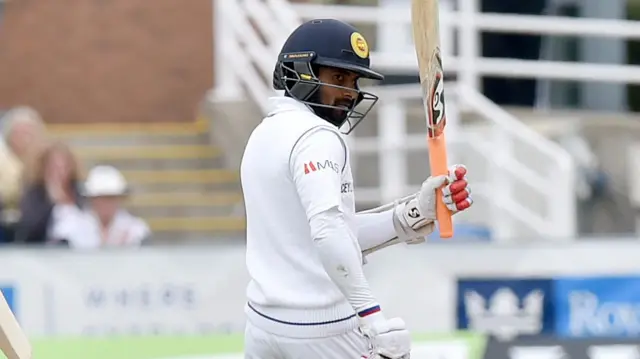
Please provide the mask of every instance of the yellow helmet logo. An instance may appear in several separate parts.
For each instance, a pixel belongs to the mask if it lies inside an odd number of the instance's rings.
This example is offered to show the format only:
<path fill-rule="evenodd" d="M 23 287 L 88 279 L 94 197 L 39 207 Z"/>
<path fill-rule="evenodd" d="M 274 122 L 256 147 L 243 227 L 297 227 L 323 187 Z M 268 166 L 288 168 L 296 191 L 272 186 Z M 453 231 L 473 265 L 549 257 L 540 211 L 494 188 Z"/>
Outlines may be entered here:
<path fill-rule="evenodd" d="M 352 48 L 355 54 L 361 58 L 367 58 L 369 55 L 369 48 L 367 43 L 363 36 L 359 32 L 354 32 L 351 36 L 351 42 Z"/>

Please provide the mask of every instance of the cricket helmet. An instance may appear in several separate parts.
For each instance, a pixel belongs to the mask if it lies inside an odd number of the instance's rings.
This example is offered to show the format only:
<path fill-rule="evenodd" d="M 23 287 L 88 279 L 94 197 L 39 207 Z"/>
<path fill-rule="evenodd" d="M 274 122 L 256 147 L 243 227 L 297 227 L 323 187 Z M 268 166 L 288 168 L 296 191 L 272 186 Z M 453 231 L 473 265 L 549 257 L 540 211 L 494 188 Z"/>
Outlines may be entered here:
<path fill-rule="evenodd" d="M 304 23 L 294 30 L 284 44 L 280 52 L 273 76 L 273 87 L 277 90 L 284 90 L 286 96 L 291 97 L 309 106 L 317 115 L 338 127 L 349 124 L 344 133 L 350 133 L 355 127 L 366 115 L 377 102 L 378 97 L 368 92 L 363 91 L 356 85 L 356 89 L 348 89 L 357 93 L 357 97 L 347 110 L 338 106 L 324 104 L 320 102 L 319 89 L 323 86 L 347 89 L 342 87 L 320 81 L 317 76 L 320 67 L 332 67 L 355 73 L 361 78 L 366 78 L 376 80 L 383 80 L 383 75 L 371 69 L 369 47 L 363 36 L 352 26 L 344 22 L 332 19 L 316 19 Z M 343 110 L 337 112 L 344 114 L 336 117 L 334 109 Z M 361 110 L 355 110 L 361 103 Z"/>

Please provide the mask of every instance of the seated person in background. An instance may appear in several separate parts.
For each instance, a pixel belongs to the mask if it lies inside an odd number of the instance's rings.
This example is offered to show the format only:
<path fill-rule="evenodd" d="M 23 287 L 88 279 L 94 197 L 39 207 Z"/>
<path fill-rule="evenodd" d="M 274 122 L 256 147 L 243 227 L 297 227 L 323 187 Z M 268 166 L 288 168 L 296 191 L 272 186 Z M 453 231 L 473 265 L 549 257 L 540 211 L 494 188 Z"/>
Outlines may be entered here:
<path fill-rule="evenodd" d="M 0 199 L 3 205 L 1 219 L 2 223 L 13 229 L 20 215 L 19 208 L 20 198 L 24 190 L 23 168 L 29 157 L 43 145 L 47 136 L 46 128 L 38 112 L 31 108 L 22 106 L 13 108 L 6 112 L 2 118 L 2 140 L 0 146 Z"/>
<path fill-rule="evenodd" d="M 146 223 L 141 219 L 132 215 L 122 207 L 122 203 L 128 193 L 128 187 L 126 181 L 120 171 L 111 166 L 100 165 L 91 169 L 85 183 L 83 194 L 88 201 L 84 210 L 74 207 L 62 216 L 56 219 L 53 224 L 51 236 L 60 240 L 66 240 L 71 248 L 93 249 L 102 247 L 129 246 L 140 246 L 151 234 L 150 230 Z"/>
<path fill-rule="evenodd" d="M 41 150 L 36 152 L 29 162 L 26 172 L 27 187 L 20 204 L 21 215 L 16 230 L 16 243 L 44 243 L 52 240 L 50 232 L 54 221 L 64 216 L 69 212 L 81 208 L 82 200 L 79 190 L 78 164 L 69 147 L 62 142 L 55 142 L 44 146 Z"/>

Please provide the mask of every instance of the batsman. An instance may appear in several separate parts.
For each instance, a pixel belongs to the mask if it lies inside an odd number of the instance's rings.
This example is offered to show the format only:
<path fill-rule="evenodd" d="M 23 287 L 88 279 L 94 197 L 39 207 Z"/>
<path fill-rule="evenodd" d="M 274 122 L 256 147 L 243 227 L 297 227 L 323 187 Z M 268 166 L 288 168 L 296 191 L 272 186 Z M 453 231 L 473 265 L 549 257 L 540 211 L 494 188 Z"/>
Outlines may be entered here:
<path fill-rule="evenodd" d="M 247 289 L 245 348 L 245 359 L 314 359 L 409 358 L 411 346 L 410 334 L 401 318 L 389 318 L 372 292 L 363 272 L 363 256 L 381 247 L 397 243 L 419 244 L 435 229 L 437 189 L 441 189 L 442 199 L 452 214 L 468 209 L 472 204 L 464 165 L 452 166 L 447 175 L 431 176 L 425 180 L 419 192 L 386 205 L 363 212 L 356 212 L 350 152 L 343 135 L 350 133 L 375 105 L 379 97 L 359 89 L 359 79 L 383 80 L 383 75 L 371 69 L 367 40 L 353 27 L 335 19 L 317 19 L 302 24 L 288 37 L 278 57 L 273 76 L 273 88 L 284 91 L 284 96 L 269 98 L 270 111 L 252 133 L 246 146 L 241 165 L 241 180 L 246 208 L 247 230 L 246 263 L 251 279 Z"/>

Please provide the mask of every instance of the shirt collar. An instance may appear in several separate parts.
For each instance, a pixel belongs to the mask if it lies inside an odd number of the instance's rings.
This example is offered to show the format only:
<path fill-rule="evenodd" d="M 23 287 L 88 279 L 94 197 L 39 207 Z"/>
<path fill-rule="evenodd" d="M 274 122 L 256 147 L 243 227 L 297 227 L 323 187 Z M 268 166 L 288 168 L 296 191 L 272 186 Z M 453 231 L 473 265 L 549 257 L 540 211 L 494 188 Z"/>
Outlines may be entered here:
<path fill-rule="evenodd" d="M 278 113 L 289 111 L 301 111 L 312 112 L 308 106 L 301 102 L 292 98 L 283 96 L 278 96 L 274 97 L 270 97 L 268 100 L 268 113 L 267 117 L 273 116 Z"/>

